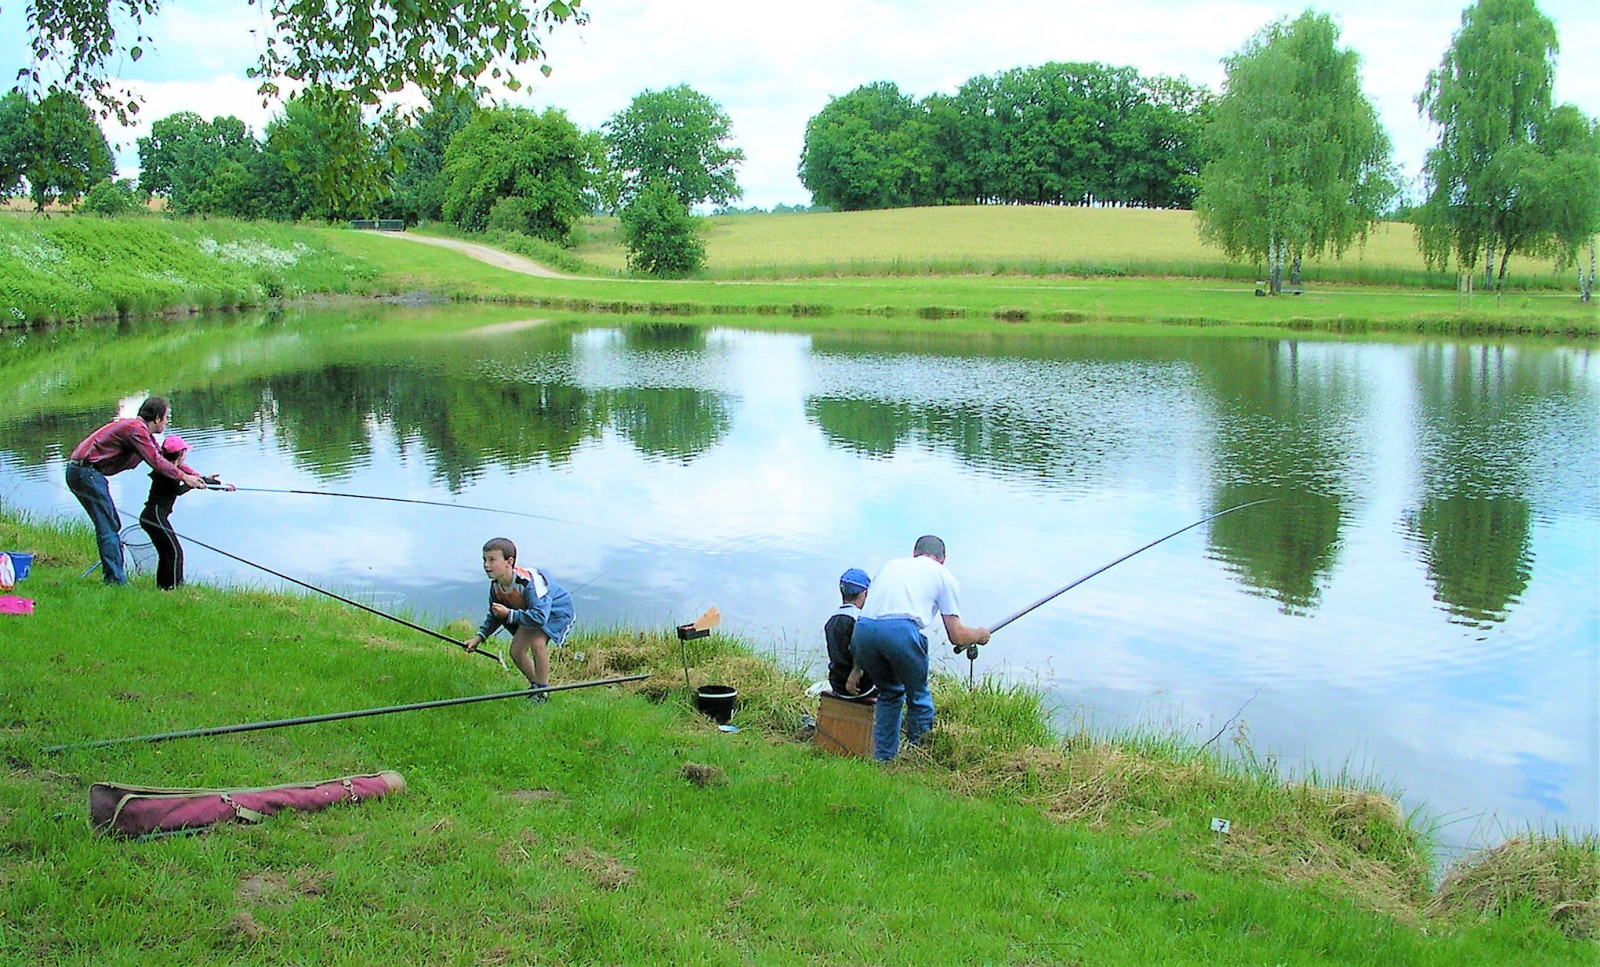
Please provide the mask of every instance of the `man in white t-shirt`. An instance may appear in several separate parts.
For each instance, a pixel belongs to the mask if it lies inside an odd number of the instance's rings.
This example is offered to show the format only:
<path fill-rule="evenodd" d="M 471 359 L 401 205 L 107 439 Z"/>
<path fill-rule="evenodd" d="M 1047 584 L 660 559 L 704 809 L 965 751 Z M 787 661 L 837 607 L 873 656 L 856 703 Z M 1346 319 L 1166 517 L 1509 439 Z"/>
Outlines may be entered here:
<path fill-rule="evenodd" d="M 934 725 L 935 710 L 928 685 L 929 651 L 926 628 L 941 617 L 952 645 L 988 644 L 990 632 L 985 628 L 970 628 L 960 621 L 959 585 L 944 564 L 946 553 L 943 540 L 927 534 L 916 541 L 912 557 L 890 560 L 871 580 L 871 591 L 850 640 L 855 664 L 846 687 L 853 694 L 864 672 L 879 687 L 874 722 L 874 757 L 880 761 L 891 761 L 899 752 L 902 705 L 908 742 L 916 744 Z"/>

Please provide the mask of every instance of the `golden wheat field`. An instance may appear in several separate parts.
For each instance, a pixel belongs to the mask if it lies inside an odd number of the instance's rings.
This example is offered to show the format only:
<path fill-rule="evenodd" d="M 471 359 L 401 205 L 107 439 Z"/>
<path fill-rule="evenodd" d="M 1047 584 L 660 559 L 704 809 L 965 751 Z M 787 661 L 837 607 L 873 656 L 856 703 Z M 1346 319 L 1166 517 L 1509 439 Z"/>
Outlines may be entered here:
<path fill-rule="evenodd" d="M 1033 273 L 1088 271 L 1135 275 L 1213 275 L 1228 262 L 1221 250 L 1201 243 L 1192 211 L 1036 206 L 955 206 L 854 212 L 716 216 L 703 221 L 708 271 L 717 274 L 788 269 L 910 272 L 1009 271 Z M 1350 273 L 1371 273 L 1378 278 L 1351 277 L 1350 281 L 1393 281 L 1383 275 L 1424 272 L 1426 268 L 1410 224 L 1380 223 L 1365 242 L 1347 251 L 1342 258 L 1314 260 L 1307 270 L 1328 266 Z M 589 238 L 576 253 L 596 265 L 620 270 L 626 260 L 615 219 L 593 219 L 586 226 Z M 1513 259 L 1508 273 L 1518 276 L 1548 276 L 1553 271 L 1549 262 Z M 1251 270 L 1248 264 L 1233 263 L 1238 270 Z"/>

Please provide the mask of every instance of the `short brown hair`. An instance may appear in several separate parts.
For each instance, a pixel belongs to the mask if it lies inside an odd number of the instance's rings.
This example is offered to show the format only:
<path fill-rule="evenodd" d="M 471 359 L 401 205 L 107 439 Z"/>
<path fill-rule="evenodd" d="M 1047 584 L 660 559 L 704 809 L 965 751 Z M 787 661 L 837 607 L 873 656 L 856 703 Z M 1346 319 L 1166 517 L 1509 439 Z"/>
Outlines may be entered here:
<path fill-rule="evenodd" d="M 142 402 L 137 412 L 138 417 L 146 422 L 153 423 L 169 413 L 169 404 L 165 397 L 157 396 L 151 396 Z"/>
<path fill-rule="evenodd" d="M 482 550 L 485 554 L 492 550 L 499 551 L 504 559 L 508 561 L 515 561 L 517 557 L 517 550 L 515 545 L 510 539 L 502 537 L 496 537 L 485 543 Z"/>

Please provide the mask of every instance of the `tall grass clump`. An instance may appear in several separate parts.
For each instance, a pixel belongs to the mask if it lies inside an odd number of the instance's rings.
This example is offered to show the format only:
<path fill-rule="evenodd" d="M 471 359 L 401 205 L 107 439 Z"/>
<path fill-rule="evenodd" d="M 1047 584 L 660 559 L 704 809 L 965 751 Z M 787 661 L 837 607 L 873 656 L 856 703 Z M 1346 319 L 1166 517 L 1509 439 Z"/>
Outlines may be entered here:
<path fill-rule="evenodd" d="M 948 679 L 935 692 L 941 720 L 930 741 L 908 758 L 931 767 L 949 788 L 970 796 L 1006 796 L 1061 820 L 1109 830 L 1161 830 L 1175 827 L 1203 840 L 1214 817 L 1229 819 L 1233 830 L 1211 858 L 1216 864 L 1294 881 L 1323 881 L 1347 884 L 1372 907 L 1394 913 L 1412 910 L 1428 896 L 1431 846 L 1427 832 L 1414 825 L 1389 796 L 1368 779 L 1343 773 L 1331 779 L 1286 776 L 1275 760 L 1256 756 L 1245 747 L 1232 753 L 1149 727 L 1101 734 L 1082 729 L 1062 737 L 1054 734 L 1042 690 L 1026 684 L 1001 685 L 987 680 L 973 690 Z"/>
<path fill-rule="evenodd" d="M 1520 907 L 1533 911 L 1573 939 L 1600 940 L 1600 835 L 1560 832 L 1548 834 L 1535 831 L 1515 836 L 1498 845 L 1469 855 L 1451 868 L 1427 906 L 1428 914 L 1438 916 L 1466 913 L 1483 919 L 1501 915 Z"/>

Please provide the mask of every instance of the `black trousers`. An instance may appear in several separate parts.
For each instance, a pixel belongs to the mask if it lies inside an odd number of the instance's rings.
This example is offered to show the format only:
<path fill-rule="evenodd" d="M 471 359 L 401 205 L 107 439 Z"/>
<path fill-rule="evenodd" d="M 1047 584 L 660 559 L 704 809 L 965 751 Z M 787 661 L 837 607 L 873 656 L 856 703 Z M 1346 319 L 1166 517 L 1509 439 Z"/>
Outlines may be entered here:
<path fill-rule="evenodd" d="M 148 503 L 144 508 L 139 519 L 142 528 L 150 538 L 158 554 L 157 582 L 159 589 L 170 590 L 183 583 L 183 549 L 170 525 L 168 508 Z"/>

